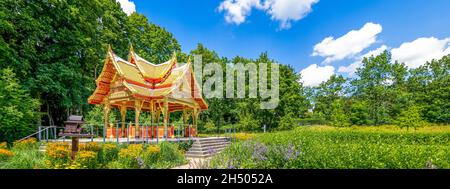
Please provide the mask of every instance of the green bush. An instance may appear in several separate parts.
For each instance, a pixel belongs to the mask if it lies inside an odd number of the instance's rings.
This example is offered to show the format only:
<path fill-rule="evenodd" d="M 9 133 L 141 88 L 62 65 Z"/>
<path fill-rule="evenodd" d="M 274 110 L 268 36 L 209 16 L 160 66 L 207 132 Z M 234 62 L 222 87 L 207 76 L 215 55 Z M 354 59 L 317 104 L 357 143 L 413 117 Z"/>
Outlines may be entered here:
<path fill-rule="evenodd" d="M 0 148 L 0 162 L 3 161 L 5 161 L 9 159 L 14 156 L 14 153 L 9 150 Z"/>
<path fill-rule="evenodd" d="M 162 142 L 159 146 L 160 150 L 159 155 L 159 157 L 156 168 L 168 168 L 185 163 L 186 163 L 184 156 L 178 148 L 176 144 L 174 144 L 167 142 Z"/>
<path fill-rule="evenodd" d="M 297 126 L 298 126 L 299 123 L 298 120 L 293 113 L 288 113 L 288 114 L 282 117 L 279 124 L 278 130 L 288 130 L 293 128 Z"/>
<path fill-rule="evenodd" d="M 5 161 L 4 162 L 0 164 L 0 168 L 3 169 L 35 169 L 48 168 L 45 163 L 45 157 L 43 153 L 39 151 L 39 147 L 36 144 L 30 145 L 30 143 L 26 142 L 26 146 L 24 142 L 20 145 L 17 145 L 11 149 L 11 153 L 14 155 L 6 159 L 4 159 Z"/>
<path fill-rule="evenodd" d="M 119 151 L 119 147 L 115 144 L 111 143 L 108 143 L 103 145 L 103 158 L 102 158 L 105 163 L 117 160 Z"/>
<path fill-rule="evenodd" d="M 407 129 L 412 128 L 417 128 L 422 127 L 426 124 L 424 120 L 422 119 L 421 114 L 421 108 L 417 106 L 412 106 L 402 111 L 395 121 L 395 123 L 398 127 L 403 128 L 405 128 L 406 126 Z"/>
<path fill-rule="evenodd" d="M 194 142 L 193 140 L 190 140 L 186 141 L 182 141 L 178 143 L 178 149 L 183 153 L 187 152 L 192 146 L 192 145 Z"/>

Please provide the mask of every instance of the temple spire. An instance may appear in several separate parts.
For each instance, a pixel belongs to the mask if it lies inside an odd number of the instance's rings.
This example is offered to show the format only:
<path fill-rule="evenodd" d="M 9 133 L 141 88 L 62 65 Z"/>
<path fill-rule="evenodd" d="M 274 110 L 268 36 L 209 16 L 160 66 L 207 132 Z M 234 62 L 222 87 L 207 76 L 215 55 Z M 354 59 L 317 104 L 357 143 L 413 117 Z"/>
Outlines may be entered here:
<path fill-rule="evenodd" d="M 133 49 L 133 45 L 134 44 L 130 43 L 130 47 L 128 61 L 133 64 L 136 64 L 135 56 L 134 47 Z"/>
<path fill-rule="evenodd" d="M 108 52 L 112 52 L 110 53 L 114 52 L 112 50 L 112 48 L 110 44 L 108 44 Z"/>

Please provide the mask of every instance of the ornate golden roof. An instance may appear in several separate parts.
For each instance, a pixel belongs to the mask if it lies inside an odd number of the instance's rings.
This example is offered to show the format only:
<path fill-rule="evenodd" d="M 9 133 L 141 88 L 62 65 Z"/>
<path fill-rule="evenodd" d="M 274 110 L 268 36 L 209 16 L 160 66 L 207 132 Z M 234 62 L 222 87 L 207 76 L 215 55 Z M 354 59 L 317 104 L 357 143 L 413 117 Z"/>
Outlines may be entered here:
<path fill-rule="evenodd" d="M 161 64 L 153 64 L 140 57 L 130 48 L 130 62 L 119 57 L 109 48 L 102 72 L 96 81 L 97 87 L 93 94 L 88 99 L 89 103 L 94 104 L 101 104 L 106 97 L 113 98 L 124 98 L 125 94 L 130 94 L 129 97 L 143 99 L 161 99 L 167 97 L 176 98 L 178 93 L 188 94 L 188 100 L 185 96 L 180 98 L 185 98 L 183 101 L 196 102 L 201 109 L 207 109 L 208 106 L 201 96 L 200 88 L 196 82 L 193 73 L 190 61 L 186 64 L 178 67 L 175 54 L 170 60 Z M 120 90 L 126 89 L 126 92 Z"/>
<path fill-rule="evenodd" d="M 135 64 L 144 77 L 146 81 L 153 83 L 158 83 L 164 80 L 164 78 L 168 75 L 169 75 L 170 71 L 177 66 L 176 54 L 174 52 L 174 54 L 170 60 L 160 64 L 154 64 L 144 59 L 139 56 L 131 49 L 130 52 L 130 56 L 133 56 L 129 59 L 134 61 L 133 63 Z"/>

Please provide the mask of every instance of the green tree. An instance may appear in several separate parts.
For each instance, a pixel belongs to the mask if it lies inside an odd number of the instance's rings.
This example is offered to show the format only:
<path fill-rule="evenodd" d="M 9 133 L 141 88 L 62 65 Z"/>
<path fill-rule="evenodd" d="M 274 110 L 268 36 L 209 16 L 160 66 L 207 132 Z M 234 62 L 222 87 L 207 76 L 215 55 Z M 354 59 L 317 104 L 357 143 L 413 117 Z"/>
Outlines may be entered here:
<path fill-rule="evenodd" d="M 299 123 L 298 118 L 296 118 L 294 113 L 289 113 L 285 115 L 280 119 L 279 126 L 278 125 L 277 130 L 289 130 L 295 128 Z"/>
<path fill-rule="evenodd" d="M 338 127 L 345 127 L 350 126 L 350 122 L 349 118 L 344 109 L 344 103 L 342 99 L 340 100 L 335 100 L 331 105 L 331 110 L 330 121 L 331 125 Z"/>
<path fill-rule="evenodd" d="M 34 99 L 29 96 L 28 91 L 24 90 L 19 84 L 15 74 L 13 73 L 12 69 L 5 68 L 0 70 L 0 137 L 0 141 L 6 141 L 10 143 L 21 138 L 26 136 L 36 131 L 37 125 L 32 124 L 37 122 L 39 117 L 37 110 L 40 104 L 38 100 Z"/>
<path fill-rule="evenodd" d="M 313 88 L 314 94 L 313 98 L 314 104 L 314 113 L 323 115 L 326 120 L 331 120 L 331 116 L 336 109 L 333 109 L 332 106 L 335 102 L 335 101 L 342 100 L 345 93 L 346 88 L 345 87 L 346 79 L 342 76 L 332 75 L 330 79 L 325 82 L 321 83 L 318 87 Z"/>
<path fill-rule="evenodd" d="M 370 123 L 369 116 L 369 112 L 367 102 L 363 100 L 353 100 L 352 104 L 351 102 L 349 121 L 350 120 L 352 124 L 357 125 L 369 125 Z"/>
<path fill-rule="evenodd" d="M 433 60 L 416 69 L 412 69 L 410 72 L 410 76 L 407 81 L 407 87 L 411 97 L 412 103 L 423 108 L 422 113 L 425 120 L 429 122 L 450 124 L 450 101 L 447 99 L 450 99 L 450 55 L 448 55 L 439 60 Z"/>
<path fill-rule="evenodd" d="M 425 125 L 425 123 L 421 116 L 421 108 L 417 106 L 413 105 L 414 106 L 409 107 L 401 112 L 395 121 L 395 123 L 398 127 L 403 128 L 405 128 L 406 127 L 408 131 L 409 129 L 410 128 L 415 128 L 421 127 Z"/>
<path fill-rule="evenodd" d="M 158 64 L 166 61 L 170 59 L 173 52 L 178 52 L 181 50 L 180 46 L 177 41 L 170 32 L 167 31 L 163 28 L 154 24 L 150 23 L 144 15 L 136 13 L 132 13 L 128 18 L 128 23 L 129 31 L 128 36 L 130 41 L 133 45 L 135 50 L 139 55 L 147 60 Z"/>
<path fill-rule="evenodd" d="M 391 55 L 387 50 L 385 52 L 375 57 L 364 58 L 362 62 L 362 67 L 358 68 L 356 73 L 357 77 L 351 83 L 354 89 L 353 97 L 357 100 L 364 100 L 368 106 L 366 110 L 368 111 L 369 119 L 366 123 L 377 125 L 390 123 L 395 115 L 397 110 L 401 109 L 401 106 L 394 108 L 394 106 L 403 104 L 404 102 L 400 100 L 406 89 L 403 87 L 406 71 L 405 65 L 396 62 L 392 64 L 391 61 Z"/>

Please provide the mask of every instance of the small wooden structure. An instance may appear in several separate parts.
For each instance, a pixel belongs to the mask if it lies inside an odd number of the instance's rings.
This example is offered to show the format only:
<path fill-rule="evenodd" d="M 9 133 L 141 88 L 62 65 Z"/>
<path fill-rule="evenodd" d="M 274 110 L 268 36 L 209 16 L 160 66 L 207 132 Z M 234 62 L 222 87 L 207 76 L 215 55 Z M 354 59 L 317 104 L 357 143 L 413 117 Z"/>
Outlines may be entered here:
<path fill-rule="evenodd" d="M 85 123 L 84 122 L 82 118 L 82 116 L 71 115 L 65 123 L 64 131 L 59 133 L 59 136 L 62 136 L 71 137 L 72 142 L 71 153 L 71 159 L 75 159 L 76 154 L 78 151 L 79 138 L 89 138 L 93 136 L 94 135 L 88 134 L 83 134 L 81 125 Z"/>
<path fill-rule="evenodd" d="M 153 136 L 153 135 L 143 134 L 139 124 L 139 117 L 141 113 L 145 111 L 150 112 L 151 117 L 150 120 L 145 120 L 152 126 L 162 126 L 163 133 L 159 132 L 160 129 L 150 129 L 158 131 L 157 137 L 162 137 L 167 138 L 171 136 L 170 119 L 170 113 L 178 111 L 182 112 L 183 126 L 187 125 L 190 118 L 193 120 L 186 133 L 190 136 L 195 136 L 198 116 L 201 111 L 208 109 L 208 105 L 202 97 L 201 88 L 197 83 L 190 60 L 184 65 L 178 65 L 175 52 L 171 59 L 163 63 L 157 64 L 152 63 L 142 58 L 135 53 L 132 46 L 130 49 L 128 62 L 117 56 L 109 46 L 107 55 L 101 73 L 96 81 L 97 88 L 87 101 L 91 104 L 98 104 L 103 105 L 104 111 L 104 138 L 107 133 L 119 133 L 118 136 L 126 135 L 137 138 Z M 108 120 L 108 115 L 111 111 L 111 108 L 116 108 L 120 110 L 121 118 L 121 129 L 114 130 Z M 135 110 L 135 116 L 134 125 L 126 129 L 125 119 L 127 110 Z M 163 118 L 161 124 L 160 117 L 161 113 Z M 129 129 L 131 132 L 124 132 Z"/>

